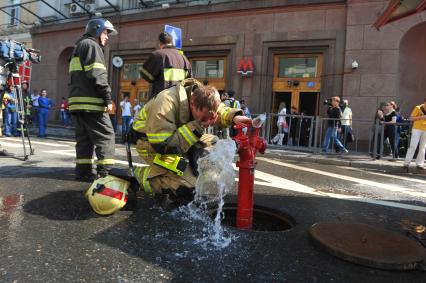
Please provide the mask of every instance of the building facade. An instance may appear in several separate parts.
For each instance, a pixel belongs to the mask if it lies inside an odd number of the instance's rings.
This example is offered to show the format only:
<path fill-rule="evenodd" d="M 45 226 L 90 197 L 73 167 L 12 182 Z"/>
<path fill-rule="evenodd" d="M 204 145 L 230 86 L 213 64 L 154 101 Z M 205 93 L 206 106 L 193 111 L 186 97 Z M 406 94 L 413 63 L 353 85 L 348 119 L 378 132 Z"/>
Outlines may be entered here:
<path fill-rule="evenodd" d="M 375 110 L 381 101 L 394 100 L 401 104 L 403 113 L 407 115 L 424 96 L 422 92 L 424 79 L 421 69 L 426 59 L 425 51 L 426 38 L 424 34 L 426 13 L 421 13 L 390 24 L 378 30 L 372 26 L 378 16 L 386 7 L 388 1 L 364 0 L 333 1 L 321 0 L 260 0 L 242 1 L 223 0 L 219 1 L 109 1 L 114 7 L 103 1 L 85 1 L 86 8 L 94 13 L 99 11 L 117 27 L 119 35 L 111 38 L 105 51 L 114 98 L 118 101 L 127 93 L 141 101 L 147 100 L 149 85 L 140 76 L 141 65 L 156 47 L 158 35 L 166 24 L 181 28 L 183 32 L 183 50 L 192 63 L 196 78 L 216 86 L 221 91 L 234 90 L 238 99 L 244 99 L 254 113 L 268 112 L 277 113 L 280 102 L 286 102 L 288 110 L 291 105 L 309 115 L 323 115 L 325 110 L 322 101 L 330 96 L 340 96 L 349 99 L 355 119 L 372 119 Z M 56 20 L 31 28 L 33 46 L 42 51 L 43 63 L 34 66 L 32 82 L 35 88 L 45 88 L 58 100 L 63 96 L 67 96 L 68 63 L 74 44 L 84 32 L 84 27 L 90 17 L 78 8 L 79 18 L 71 9 L 72 1 L 52 1 L 55 7 L 64 17 L 54 10 L 42 17 Z M 125 64 L 118 69 L 112 65 L 113 57 L 121 57 Z M 354 61 L 358 62 L 358 68 L 352 67 Z"/>

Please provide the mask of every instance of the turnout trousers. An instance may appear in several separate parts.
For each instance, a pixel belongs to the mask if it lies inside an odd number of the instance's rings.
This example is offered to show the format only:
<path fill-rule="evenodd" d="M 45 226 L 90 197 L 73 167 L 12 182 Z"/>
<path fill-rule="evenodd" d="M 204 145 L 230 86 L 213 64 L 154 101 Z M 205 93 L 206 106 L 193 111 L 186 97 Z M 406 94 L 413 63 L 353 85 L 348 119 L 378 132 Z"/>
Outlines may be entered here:
<path fill-rule="evenodd" d="M 136 149 L 139 155 L 149 166 L 143 167 L 137 167 L 134 172 L 140 186 L 146 192 L 152 194 L 161 194 L 165 190 L 169 190 L 175 193 L 178 188 L 182 186 L 194 190 L 196 179 L 189 165 L 185 169 L 183 176 L 179 176 L 175 173 L 165 168 L 153 163 L 155 152 L 150 145 L 149 142 L 139 139 L 137 142 Z"/>
<path fill-rule="evenodd" d="M 98 176 L 106 176 L 114 163 L 115 141 L 115 135 L 111 121 L 108 113 L 82 112 L 73 112 L 75 126 L 76 150 L 76 176 L 88 176 L 92 174 L 93 165 L 96 165 L 97 172 Z M 93 156 L 94 151 L 98 160 L 94 161 Z"/>

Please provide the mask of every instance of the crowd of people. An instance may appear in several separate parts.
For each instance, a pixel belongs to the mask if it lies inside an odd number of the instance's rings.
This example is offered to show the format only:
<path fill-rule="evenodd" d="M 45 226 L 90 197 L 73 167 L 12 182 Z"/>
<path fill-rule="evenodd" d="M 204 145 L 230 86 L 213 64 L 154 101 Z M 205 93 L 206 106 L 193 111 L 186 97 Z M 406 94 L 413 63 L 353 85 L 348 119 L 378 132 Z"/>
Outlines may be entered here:
<path fill-rule="evenodd" d="M 31 93 L 29 87 L 28 82 L 23 81 L 20 87 L 22 98 L 18 97 L 18 92 L 16 86 L 11 85 L 7 85 L 1 96 L 2 123 L 1 127 L 0 136 L 4 136 L 8 137 L 21 135 L 21 128 L 24 129 L 24 134 L 31 127 L 38 127 L 38 137 L 46 137 L 46 131 L 48 123 L 49 112 L 52 108 L 54 104 L 48 96 L 47 90 L 43 89 L 39 91 L 35 88 Z M 61 119 L 69 126 L 69 115 L 65 98 L 64 97 L 61 106 Z M 19 111 L 22 111 L 22 117 L 19 117 Z"/>

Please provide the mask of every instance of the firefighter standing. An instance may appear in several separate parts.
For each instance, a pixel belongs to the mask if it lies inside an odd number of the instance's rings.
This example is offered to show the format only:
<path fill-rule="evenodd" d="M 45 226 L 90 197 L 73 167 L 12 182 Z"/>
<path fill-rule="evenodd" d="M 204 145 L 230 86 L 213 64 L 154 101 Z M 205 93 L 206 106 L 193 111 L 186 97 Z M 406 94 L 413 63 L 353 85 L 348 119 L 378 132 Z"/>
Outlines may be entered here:
<path fill-rule="evenodd" d="M 69 111 L 74 115 L 76 142 L 76 179 L 86 181 L 92 181 L 95 177 L 101 177 L 106 176 L 111 167 L 114 163 L 115 136 L 112 124 L 109 116 L 106 111 L 112 109 L 111 90 L 108 80 L 103 50 L 109 35 L 117 34 L 117 32 L 111 23 L 107 20 L 99 18 L 90 20 L 86 26 L 85 33 L 82 38 L 78 40 L 73 51 L 69 69 L 70 76 L 69 99 Z M 95 163 L 97 167 L 97 176 L 92 173 L 92 165 Z M 93 152 L 95 151 L 97 158 L 96 164 L 93 159 Z"/>
<path fill-rule="evenodd" d="M 192 76 L 192 70 L 191 65 L 187 58 L 178 50 L 173 45 L 173 38 L 168 32 L 162 32 L 159 36 L 159 50 L 154 51 L 145 63 L 144 63 L 141 74 L 143 78 L 152 84 L 152 91 L 149 99 L 156 96 L 160 92 L 177 84 L 181 81 Z"/>
<path fill-rule="evenodd" d="M 174 87 L 165 90 L 159 93 L 155 99 L 151 99 L 140 112 L 133 125 L 133 129 L 138 137 L 136 148 L 139 155 L 148 163 L 149 167 L 138 167 L 135 171 L 135 175 L 140 185 L 146 192 L 156 194 L 166 193 L 174 197 L 179 197 L 191 195 L 195 185 L 196 165 L 197 156 L 217 138 L 211 135 L 204 134 L 204 129 L 215 124 L 226 128 L 232 124 L 247 124 L 252 120 L 244 116 L 241 109 L 234 109 L 227 107 L 221 102 L 218 91 L 213 86 L 205 86 L 193 79 L 186 79 Z"/>

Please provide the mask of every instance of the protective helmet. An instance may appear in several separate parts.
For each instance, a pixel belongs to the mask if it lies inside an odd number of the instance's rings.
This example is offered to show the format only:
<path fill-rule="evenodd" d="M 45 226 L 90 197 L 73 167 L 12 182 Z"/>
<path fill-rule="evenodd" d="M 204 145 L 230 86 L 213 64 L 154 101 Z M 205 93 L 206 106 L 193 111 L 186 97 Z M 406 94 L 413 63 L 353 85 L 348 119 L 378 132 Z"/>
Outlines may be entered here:
<path fill-rule="evenodd" d="M 114 27 L 111 22 L 103 18 L 96 18 L 98 19 L 93 19 L 88 22 L 85 29 L 85 34 L 89 35 L 93 37 L 98 38 L 105 29 L 109 32 L 107 33 L 111 35 L 115 35 L 118 33 Z"/>
<path fill-rule="evenodd" d="M 126 180 L 110 175 L 105 176 L 107 177 L 100 178 L 94 181 L 90 188 L 86 191 L 85 195 L 89 202 L 92 208 L 97 214 L 104 215 L 109 215 L 114 213 L 124 207 L 127 202 L 128 196 L 128 190 L 130 183 Z"/>

